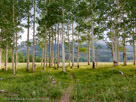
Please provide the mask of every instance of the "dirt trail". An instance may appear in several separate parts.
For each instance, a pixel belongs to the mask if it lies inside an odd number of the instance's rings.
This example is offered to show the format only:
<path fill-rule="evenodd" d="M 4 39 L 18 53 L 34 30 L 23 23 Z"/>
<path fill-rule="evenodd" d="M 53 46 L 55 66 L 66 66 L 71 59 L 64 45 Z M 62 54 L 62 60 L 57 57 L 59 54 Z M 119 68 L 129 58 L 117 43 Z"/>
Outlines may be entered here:
<path fill-rule="evenodd" d="M 60 102 L 71 102 L 70 99 L 71 94 L 74 86 L 74 81 L 73 77 L 71 73 L 69 73 L 69 75 L 71 79 L 69 87 L 65 90 L 64 91 L 62 96 Z"/>

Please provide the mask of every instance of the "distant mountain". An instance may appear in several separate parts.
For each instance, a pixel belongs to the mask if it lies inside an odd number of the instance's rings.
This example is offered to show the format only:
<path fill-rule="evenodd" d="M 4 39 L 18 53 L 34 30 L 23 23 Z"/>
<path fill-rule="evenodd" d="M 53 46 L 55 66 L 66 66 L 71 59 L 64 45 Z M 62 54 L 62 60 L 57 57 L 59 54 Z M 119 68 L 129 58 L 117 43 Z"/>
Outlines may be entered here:
<path fill-rule="evenodd" d="M 98 61 L 101 62 L 111 62 L 112 60 L 112 53 L 110 49 L 107 49 L 107 45 L 106 42 L 105 42 L 101 40 L 96 42 L 95 41 L 95 46 L 98 45 L 99 45 L 103 48 L 100 49 L 99 48 L 97 53 L 98 57 Z M 18 51 L 19 53 L 23 53 L 23 56 L 26 56 L 27 48 L 26 44 L 27 43 L 23 42 L 18 46 Z M 127 49 L 127 59 L 129 60 L 133 60 L 133 50 L 132 46 L 128 46 L 126 47 Z M 87 58 L 88 54 L 83 52 L 80 52 L 80 61 L 83 62 L 87 62 Z M 42 57 L 41 56 L 41 50 L 38 45 L 35 45 L 35 50 L 36 56 Z M 77 59 L 77 43 L 75 43 L 75 62 Z M 66 44 L 65 46 L 66 60 L 68 59 L 68 50 Z M 122 58 L 123 53 L 124 52 L 120 51 L 120 61 L 123 61 L 123 56 Z M 86 43 L 81 46 L 87 49 L 87 43 Z M 30 49 L 29 52 L 30 50 L 30 54 L 32 54 L 32 48 L 33 50 L 32 46 L 28 49 Z M 90 60 L 92 60 L 92 48 L 90 51 L 91 55 Z M 60 55 L 61 53 L 61 43 L 60 45 Z M 49 54 L 49 47 L 47 47 L 48 51 Z M 72 49 L 72 41 L 71 43 L 71 49 Z M 54 45 L 54 50 L 55 48 L 55 43 Z M 71 50 L 71 54 L 72 54 L 72 50 Z M 30 41 L 32 41 L 31 39 Z M 61 58 L 61 55 L 60 56 Z"/>

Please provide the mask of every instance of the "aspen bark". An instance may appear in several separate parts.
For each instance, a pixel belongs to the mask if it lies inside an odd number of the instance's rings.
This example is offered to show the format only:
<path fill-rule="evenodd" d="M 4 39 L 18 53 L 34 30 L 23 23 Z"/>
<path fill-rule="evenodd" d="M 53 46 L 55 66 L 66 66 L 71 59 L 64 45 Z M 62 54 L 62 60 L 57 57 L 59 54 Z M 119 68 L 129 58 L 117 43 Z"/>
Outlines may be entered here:
<path fill-rule="evenodd" d="M 126 57 L 126 46 L 125 41 L 126 43 L 125 38 L 123 38 L 123 44 L 124 42 L 123 47 L 123 63 L 125 67 L 127 65 L 126 60 L 127 62 Z"/>
<path fill-rule="evenodd" d="M 55 48 L 54 55 L 55 53 L 54 58 L 54 66 L 56 70 L 56 61 L 57 57 L 56 54 L 57 56 L 56 51 L 56 38 L 57 34 L 56 32 L 55 39 Z M 56 29 L 57 29 L 57 28 L 56 27 Z M 57 30 L 56 31 L 57 33 Z"/>
<path fill-rule="evenodd" d="M 136 60 L 135 55 L 135 40 L 133 40 L 133 63 L 135 66 L 135 58 Z"/>
<path fill-rule="evenodd" d="M 2 49 L 0 45 L 0 68 L 1 70 L 2 62 Z M 0 40 L 1 42 L 1 38 L 0 36 Z M 1 33 L 1 32 L 0 31 L 0 33 Z"/>
<path fill-rule="evenodd" d="M 97 65 L 98 59 L 97 48 L 96 49 L 96 67 Z"/>
<path fill-rule="evenodd" d="M 17 34 L 17 30 L 16 32 L 16 50 L 15 54 L 16 52 L 15 64 L 15 71 L 17 71 L 17 56 L 18 58 L 17 51 L 17 41 L 18 39 Z"/>
<path fill-rule="evenodd" d="M 13 75 L 15 75 L 15 71 L 14 60 L 14 39 L 15 41 L 14 32 L 13 35 L 13 42 L 12 55 L 12 65 Z M 15 15 L 14 17 L 15 14 L 14 13 L 15 8 L 14 7 L 14 3 L 13 5 L 13 25 L 15 23 L 14 20 Z"/>
<path fill-rule="evenodd" d="M 47 48 L 47 44 L 46 33 L 46 29 L 45 32 L 45 38 L 44 51 L 44 61 L 43 70 L 47 69 L 46 68 L 46 64 L 45 66 L 46 60 L 46 56 L 47 52 L 46 54 Z"/>
<path fill-rule="evenodd" d="M 72 68 L 74 65 L 74 21 L 72 24 Z"/>
<path fill-rule="evenodd" d="M 135 52 L 135 40 L 133 39 L 133 65 L 135 65 L 136 63 L 136 58 L 135 55 L 136 57 Z M 134 28 L 134 32 L 133 37 L 134 39 L 134 36 L 136 32 L 136 28 Z"/>
<path fill-rule="evenodd" d="M 117 65 L 119 65 L 119 39 L 117 39 Z M 118 33 L 117 33 L 118 34 Z M 118 36 L 118 35 L 117 35 Z"/>
<path fill-rule="evenodd" d="M 62 66 L 63 70 L 62 68 L 63 72 L 66 72 L 65 67 L 65 51 L 64 38 L 65 40 L 64 35 L 64 9 L 62 9 L 63 20 L 62 27 Z"/>
<path fill-rule="evenodd" d="M 5 56 L 5 70 L 7 70 L 7 66 L 8 58 L 8 44 L 6 44 L 6 49 L 5 53 L 6 51 Z"/>
<path fill-rule="evenodd" d="M 90 34 L 88 32 L 88 65 L 90 65 Z"/>
<path fill-rule="evenodd" d="M 48 61 L 47 63 L 48 59 L 48 54 L 47 43 L 47 37 L 46 40 L 46 68 L 48 65 Z"/>
<path fill-rule="evenodd" d="M 70 37 L 69 32 L 69 27 L 67 23 L 67 25 L 68 37 L 68 53 L 69 65 L 70 67 L 70 60 L 71 62 L 70 57 L 71 57 L 70 54 L 70 40 L 69 35 Z"/>
<path fill-rule="evenodd" d="M 51 58 L 51 62 L 52 60 L 51 65 L 52 67 L 54 60 L 54 42 L 53 44 L 54 36 L 52 31 L 52 51 L 51 56 L 52 54 Z"/>
<path fill-rule="evenodd" d="M 117 66 L 117 48 L 116 43 L 117 45 L 116 40 L 117 39 L 115 31 L 113 31 L 113 26 L 112 28 L 113 24 L 112 23 L 110 30 L 112 42 L 112 46 L 113 60 L 113 65 L 116 66 Z M 111 17 L 110 20 L 112 20 Z"/>
<path fill-rule="evenodd" d="M 79 68 L 79 45 L 80 47 L 79 40 L 80 32 L 78 32 L 78 48 L 77 61 L 77 68 Z"/>
<path fill-rule="evenodd" d="M 94 70 L 95 66 L 95 55 L 94 42 L 94 26 L 93 22 L 94 24 L 93 19 L 92 17 L 92 29 L 91 27 L 92 35 L 92 67 Z"/>
<path fill-rule="evenodd" d="M 30 27 L 29 22 L 30 22 L 29 17 L 29 10 L 28 12 L 28 16 L 27 21 L 28 25 L 27 30 L 27 71 L 29 71 L 29 25 Z"/>
<path fill-rule="evenodd" d="M 43 60 L 44 52 L 44 48 L 42 48 L 41 59 L 41 66 L 43 66 Z"/>
<path fill-rule="evenodd" d="M 35 66 L 35 0 L 34 1 L 34 6 L 33 4 L 34 8 L 34 12 L 33 23 L 33 57 L 32 68 L 32 72 L 34 72 Z"/>
<path fill-rule="evenodd" d="M 59 23 L 58 25 L 58 35 L 57 48 L 57 68 L 59 68 L 59 56 L 60 58 L 59 49 L 59 32 L 60 34 L 59 29 Z"/>
<path fill-rule="evenodd" d="M 51 67 L 51 40 L 50 29 L 49 30 L 49 67 Z"/>
<path fill-rule="evenodd" d="M 2 62 L 2 48 L 0 48 L 0 68 L 1 70 Z"/>

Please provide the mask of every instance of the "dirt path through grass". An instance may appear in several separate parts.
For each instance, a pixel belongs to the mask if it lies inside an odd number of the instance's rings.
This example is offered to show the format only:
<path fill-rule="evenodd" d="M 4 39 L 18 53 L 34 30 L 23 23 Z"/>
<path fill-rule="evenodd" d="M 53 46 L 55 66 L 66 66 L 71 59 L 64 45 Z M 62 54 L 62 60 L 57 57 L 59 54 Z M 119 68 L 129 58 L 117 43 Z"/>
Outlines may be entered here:
<path fill-rule="evenodd" d="M 70 72 L 69 75 L 71 79 L 69 87 L 65 90 L 64 91 L 61 98 L 60 102 L 71 102 L 70 99 L 71 94 L 74 86 L 74 81 L 73 76 Z"/>

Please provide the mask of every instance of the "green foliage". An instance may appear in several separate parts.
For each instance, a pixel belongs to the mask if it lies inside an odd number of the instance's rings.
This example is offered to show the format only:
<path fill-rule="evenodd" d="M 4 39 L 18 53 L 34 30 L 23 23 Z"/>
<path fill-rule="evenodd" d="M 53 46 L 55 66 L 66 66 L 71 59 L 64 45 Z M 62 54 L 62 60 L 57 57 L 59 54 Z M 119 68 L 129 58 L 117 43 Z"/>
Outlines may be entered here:
<path fill-rule="evenodd" d="M 88 102 L 107 101 L 114 102 L 118 101 L 120 102 L 124 101 L 129 102 L 135 102 L 136 98 L 135 99 L 136 92 L 135 94 L 136 86 L 135 88 L 136 78 L 135 79 L 136 72 L 135 67 L 134 65 L 122 66 L 122 65 L 115 67 L 112 66 L 111 63 L 98 63 L 98 65 L 96 69 L 95 70 L 91 69 L 91 66 L 84 65 L 84 63 L 80 64 L 80 69 L 71 69 L 67 66 L 67 72 L 63 73 L 60 69 L 54 70 L 54 68 L 47 68 L 46 72 L 41 71 L 42 69 L 38 63 L 35 73 L 27 72 L 24 68 L 24 64 L 20 65 L 17 72 L 15 77 L 11 77 L 12 75 L 12 70 L 8 68 L 8 71 L 0 71 L 0 78 L 5 78 L 4 80 L 0 80 L 1 84 L 0 85 L 0 89 L 2 89 L 6 91 L 6 93 L 0 93 L 0 101 L 5 101 L 3 100 L 7 98 L 18 99 L 23 99 L 21 98 L 28 99 L 45 99 L 40 101 L 42 102 L 50 101 L 53 102 L 55 99 L 55 102 L 60 102 L 60 99 L 64 92 L 68 87 L 72 85 L 73 87 L 71 94 L 70 93 L 71 102 Z M 50 76 L 51 76 L 55 79 L 56 83 L 57 84 L 53 84 L 51 81 Z M 123 76 L 120 72 L 120 71 L 124 73 Z M 27 100 L 24 102 L 28 102 L 31 100 Z M 40 100 L 35 100 L 35 102 L 37 102 Z M 70 77 L 72 76 L 73 78 Z"/>
<path fill-rule="evenodd" d="M 9 92 L 1 94 L 0 95 L 0 96 L 3 95 L 0 98 L 1 101 L 5 99 L 6 98 L 11 99 L 9 98 L 16 99 L 26 99 L 25 102 L 29 102 L 30 100 L 28 99 L 36 99 L 35 102 L 36 102 L 40 101 L 37 99 L 41 99 L 41 102 L 49 101 L 53 102 L 51 101 L 55 100 L 55 102 L 59 102 L 59 100 L 62 94 L 64 88 L 67 88 L 69 84 L 69 77 L 67 73 L 62 73 L 61 70 L 53 71 L 55 70 L 51 68 L 47 70 L 49 71 L 44 72 L 40 71 L 43 69 L 38 65 L 37 71 L 36 69 L 35 73 L 34 73 L 29 72 L 28 74 L 24 68 L 24 63 L 23 65 L 19 67 L 22 68 L 18 70 L 16 74 L 16 77 L 10 77 L 12 76 L 12 72 L 10 68 L 7 72 L 4 72 L 0 71 L 0 77 L 2 78 L 6 78 L 5 80 L 1 81 L 0 88 L 5 90 Z M 55 84 L 52 83 L 50 78 L 48 77 L 51 76 L 55 79 L 57 83 Z"/>

